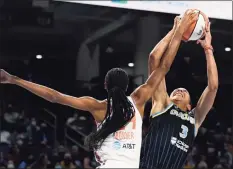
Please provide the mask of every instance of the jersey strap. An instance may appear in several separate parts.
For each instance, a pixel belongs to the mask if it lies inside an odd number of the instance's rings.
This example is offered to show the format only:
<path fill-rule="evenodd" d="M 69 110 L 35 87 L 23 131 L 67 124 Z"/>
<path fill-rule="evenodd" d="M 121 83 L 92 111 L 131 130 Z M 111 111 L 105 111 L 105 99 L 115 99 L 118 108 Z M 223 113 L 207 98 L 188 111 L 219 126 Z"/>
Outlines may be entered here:
<path fill-rule="evenodd" d="M 163 111 L 151 114 L 151 117 L 154 118 L 162 114 L 167 112 L 167 110 L 168 110 L 175 104 L 172 103 L 168 105 Z"/>

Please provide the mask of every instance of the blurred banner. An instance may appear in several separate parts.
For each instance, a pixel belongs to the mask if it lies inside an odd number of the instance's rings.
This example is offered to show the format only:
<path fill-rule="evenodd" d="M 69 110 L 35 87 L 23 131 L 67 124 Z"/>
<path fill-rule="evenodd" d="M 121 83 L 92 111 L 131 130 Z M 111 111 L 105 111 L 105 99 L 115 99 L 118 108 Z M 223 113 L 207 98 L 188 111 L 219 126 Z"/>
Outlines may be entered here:
<path fill-rule="evenodd" d="M 155 12 L 169 13 L 174 14 L 179 14 L 183 13 L 186 9 L 193 8 L 194 8 L 198 9 L 202 11 L 211 18 L 230 20 L 232 20 L 232 1 L 151 1 L 137 1 L 127 0 L 97 1 L 87 1 L 81 0 L 83 1 L 71 0 L 56 0 L 54 1 L 59 1 L 76 3 L 94 5 L 122 8 L 139 10 Z"/>

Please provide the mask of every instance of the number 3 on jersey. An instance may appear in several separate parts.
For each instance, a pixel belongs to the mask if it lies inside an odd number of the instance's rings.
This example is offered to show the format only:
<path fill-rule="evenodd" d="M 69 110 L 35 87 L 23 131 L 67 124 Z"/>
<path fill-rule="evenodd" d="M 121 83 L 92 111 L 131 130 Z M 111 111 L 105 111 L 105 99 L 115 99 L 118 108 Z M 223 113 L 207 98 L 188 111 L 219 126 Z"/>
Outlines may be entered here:
<path fill-rule="evenodd" d="M 182 130 L 179 134 L 180 137 L 184 139 L 185 138 L 187 137 L 188 133 L 188 127 L 184 125 L 181 125 L 181 128 Z"/>

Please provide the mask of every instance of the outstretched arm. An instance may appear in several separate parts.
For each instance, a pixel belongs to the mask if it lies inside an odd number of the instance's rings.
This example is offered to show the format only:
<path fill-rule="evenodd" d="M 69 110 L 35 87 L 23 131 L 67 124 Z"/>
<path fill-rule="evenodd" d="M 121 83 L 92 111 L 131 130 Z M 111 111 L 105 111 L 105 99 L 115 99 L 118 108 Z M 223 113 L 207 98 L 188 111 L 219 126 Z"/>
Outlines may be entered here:
<path fill-rule="evenodd" d="M 198 41 L 202 46 L 204 48 L 206 57 L 207 67 L 208 86 L 206 87 L 199 100 L 195 109 L 195 114 L 196 124 L 197 128 L 199 128 L 208 113 L 212 107 L 214 103 L 215 98 L 217 93 L 218 87 L 218 73 L 216 63 L 213 54 L 211 43 L 212 38 L 210 32 L 210 25 L 209 23 L 208 28 L 206 34 L 205 40 Z"/>
<path fill-rule="evenodd" d="M 155 70 L 154 70 L 145 83 L 137 88 L 131 95 L 131 96 L 134 100 L 137 106 L 137 107 L 141 113 L 141 115 L 143 115 L 145 103 L 150 99 L 160 83 L 170 69 L 171 65 L 173 62 L 181 42 L 183 33 L 185 32 L 188 26 L 196 20 L 197 20 L 197 14 L 192 11 L 194 10 L 187 10 L 185 14 L 180 23 L 175 31 L 175 32 L 170 43 L 169 44 L 167 49 L 164 55 L 161 60 L 159 67 Z"/>
<path fill-rule="evenodd" d="M 170 30 L 166 36 L 154 47 L 149 56 L 148 65 L 149 66 L 148 69 L 149 75 L 157 68 L 159 67 L 161 61 L 161 57 L 162 59 L 164 53 L 168 46 L 171 41 L 171 40 L 178 25 L 180 18 L 176 17 L 174 22 L 174 26 L 173 26 L 172 30 Z"/>
<path fill-rule="evenodd" d="M 101 101 L 99 101 L 91 97 L 86 96 L 78 98 L 63 94 L 53 89 L 34 83 L 24 80 L 10 74 L 3 70 L 0 70 L 0 82 L 3 83 L 8 83 L 17 85 L 31 92 L 40 97 L 44 98 L 44 99 L 53 103 L 57 103 L 65 105 L 78 109 L 91 112 L 96 119 L 97 117 L 98 116 L 94 113 L 99 110 L 103 107 L 101 103 Z"/>
<path fill-rule="evenodd" d="M 166 50 L 168 50 L 168 46 L 173 36 L 178 24 L 179 24 L 180 18 L 178 17 L 177 16 L 174 20 L 174 25 L 171 31 L 157 44 L 151 52 L 149 56 L 148 63 L 148 69 L 149 75 L 157 68 L 159 67 L 161 60 Z M 157 89 L 153 94 L 152 97 L 152 101 L 154 105 L 154 102 L 159 102 L 165 106 L 166 106 L 167 100 L 168 100 L 168 96 L 166 86 L 165 77 L 164 77 L 159 85 Z M 169 48 L 172 50 L 174 49 Z"/>
<path fill-rule="evenodd" d="M 158 68 L 153 71 L 145 83 L 137 88 L 135 92 L 134 92 L 137 96 L 140 104 L 145 104 L 145 102 L 149 100 L 152 96 L 155 91 L 158 87 L 160 83 L 170 69 L 172 63 L 176 55 L 178 49 L 181 42 L 182 36 L 183 33 L 178 30 L 180 29 L 177 29 L 170 43 L 169 44 L 168 48 L 165 53 Z"/>

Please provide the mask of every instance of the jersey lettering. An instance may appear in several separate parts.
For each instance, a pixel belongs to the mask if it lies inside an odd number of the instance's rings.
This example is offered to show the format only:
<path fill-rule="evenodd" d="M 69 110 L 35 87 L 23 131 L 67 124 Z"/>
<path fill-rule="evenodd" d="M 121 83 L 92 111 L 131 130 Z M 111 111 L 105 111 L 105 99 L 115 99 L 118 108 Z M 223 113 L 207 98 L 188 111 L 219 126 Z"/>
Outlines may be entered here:
<path fill-rule="evenodd" d="M 134 149 L 136 144 L 123 144 L 123 147 L 121 148 L 130 149 Z"/>
<path fill-rule="evenodd" d="M 183 120 L 188 121 L 192 124 L 196 123 L 195 122 L 194 118 L 189 115 L 186 113 L 178 112 L 177 110 L 173 109 L 170 111 L 171 116 L 172 115 L 174 115 Z"/>
<path fill-rule="evenodd" d="M 135 132 L 131 131 L 136 129 L 136 116 L 134 116 L 130 122 L 125 126 L 121 128 L 121 129 L 116 132 L 115 133 L 114 137 L 116 138 L 114 139 L 121 140 L 133 140 L 135 138 L 134 133 Z"/>

